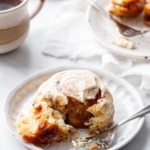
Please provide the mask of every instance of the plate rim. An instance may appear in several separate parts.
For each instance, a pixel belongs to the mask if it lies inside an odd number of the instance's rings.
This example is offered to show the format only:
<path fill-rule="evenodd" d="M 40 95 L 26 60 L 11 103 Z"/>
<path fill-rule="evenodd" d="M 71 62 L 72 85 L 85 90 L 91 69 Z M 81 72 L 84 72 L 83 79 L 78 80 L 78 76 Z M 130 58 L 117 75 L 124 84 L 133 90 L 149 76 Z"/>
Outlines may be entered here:
<path fill-rule="evenodd" d="M 114 48 L 110 48 L 108 45 L 104 44 L 104 41 L 103 43 L 95 33 L 93 27 L 91 25 L 91 18 L 90 16 L 92 9 L 96 9 L 91 5 L 89 5 L 86 11 L 86 20 L 88 24 L 88 28 L 95 40 L 101 44 L 104 48 L 108 48 L 106 50 L 111 52 L 117 55 L 123 56 L 134 60 L 144 60 L 149 61 L 150 59 L 150 54 L 148 55 L 138 56 L 140 55 L 132 55 L 128 53 L 118 50 L 117 50 Z"/>
<path fill-rule="evenodd" d="M 76 66 L 78 67 L 72 66 L 66 66 L 64 67 L 56 67 L 48 69 L 44 69 L 36 72 L 26 77 L 17 84 L 15 86 L 8 95 L 5 102 L 4 107 L 5 122 L 7 127 L 7 128 L 12 135 L 13 136 L 24 146 L 33 150 L 35 150 L 34 145 L 30 144 L 27 143 L 22 140 L 15 135 L 16 134 L 15 131 L 12 131 L 9 119 L 9 110 L 7 109 L 9 105 L 12 100 L 14 94 L 23 86 L 32 80 L 37 78 L 43 75 L 47 74 L 51 72 L 57 72 L 62 70 L 73 69 L 87 69 L 96 72 L 107 74 L 107 75 L 119 80 L 124 84 L 129 86 L 138 97 L 138 102 L 139 102 L 143 105 L 140 107 L 144 107 L 144 103 L 141 98 L 141 97 L 138 93 L 136 89 L 128 82 L 124 79 L 110 72 L 106 71 L 102 69 L 93 69 L 89 67 L 82 67 Z M 143 118 L 139 118 L 139 123 L 135 133 L 126 141 L 123 142 L 125 143 L 120 143 L 115 146 L 113 147 L 115 148 L 111 148 L 108 150 L 116 150 L 121 148 L 128 144 L 140 131 L 144 123 L 145 119 L 145 117 L 141 117 Z M 44 149 L 40 148 L 36 147 L 36 150 L 42 150 Z"/>

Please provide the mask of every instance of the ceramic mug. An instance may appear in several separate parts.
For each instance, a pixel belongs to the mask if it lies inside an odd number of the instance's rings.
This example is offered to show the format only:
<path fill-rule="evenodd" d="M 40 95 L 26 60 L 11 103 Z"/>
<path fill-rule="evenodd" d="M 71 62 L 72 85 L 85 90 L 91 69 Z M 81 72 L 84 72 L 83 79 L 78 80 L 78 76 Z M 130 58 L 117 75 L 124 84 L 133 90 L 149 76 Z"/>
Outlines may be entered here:
<path fill-rule="evenodd" d="M 39 12 L 42 7 L 44 3 L 44 0 L 39 0 L 39 4 L 36 9 L 35 9 L 31 15 L 29 15 L 27 6 L 28 2 L 28 0 L 20 0 L 20 3 L 17 5 L 8 9 L 0 10 L 0 54 L 6 53 L 16 49 L 17 48 L 21 45 L 26 38 L 29 30 L 29 24 L 31 19 Z M 9 0 L 7 0 L 8 2 L 9 4 Z M 14 1 L 15 3 L 15 0 Z"/>

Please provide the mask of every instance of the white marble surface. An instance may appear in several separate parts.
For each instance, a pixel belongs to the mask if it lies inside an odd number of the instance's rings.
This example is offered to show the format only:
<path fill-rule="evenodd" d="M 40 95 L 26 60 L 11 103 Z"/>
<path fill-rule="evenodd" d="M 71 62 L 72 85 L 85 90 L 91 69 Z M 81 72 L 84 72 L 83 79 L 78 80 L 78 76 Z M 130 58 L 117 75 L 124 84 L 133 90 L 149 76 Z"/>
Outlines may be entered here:
<path fill-rule="evenodd" d="M 100 68 L 100 61 L 99 57 L 83 60 L 72 61 L 68 59 L 58 59 L 50 57 L 47 57 L 41 54 L 42 49 L 46 38 L 48 29 L 52 24 L 55 18 L 55 15 L 59 5 L 58 1 L 54 0 L 53 1 L 47 0 L 44 7 L 40 13 L 35 19 L 31 21 L 31 26 L 29 35 L 27 39 L 21 47 L 14 51 L 8 54 L 0 55 L 0 98 L 1 102 L 0 109 L 0 146 L 0 150 L 27 150 L 27 148 L 23 147 L 9 132 L 7 128 L 5 123 L 4 106 L 5 101 L 7 96 L 14 86 L 23 79 L 27 76 L 43 69 L 50 68 L 58 66 L 75 65 L 86 66 L 92 66 L 96 68 Z M 139 134 L 126 146 L 121 150 L 150 150 L 150 115 L 148 115 L 145 122 L 143 127 Z M 150 96 L 144 97 L 141 92 L 144 103 L 148 104 L 150 100 Z M 31 5 L 33 6 L 29 8 L 33 8 L 34 5 L 36 5 L 36 1 L 30 1 Z"/>

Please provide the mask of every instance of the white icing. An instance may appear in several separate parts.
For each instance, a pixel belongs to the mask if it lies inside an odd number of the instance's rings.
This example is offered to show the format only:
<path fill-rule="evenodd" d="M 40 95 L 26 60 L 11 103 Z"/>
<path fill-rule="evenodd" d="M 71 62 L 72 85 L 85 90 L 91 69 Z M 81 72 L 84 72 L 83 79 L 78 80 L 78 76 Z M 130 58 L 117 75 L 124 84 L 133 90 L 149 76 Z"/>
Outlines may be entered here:
<path fill-rule="evenodd" d="M 104 85 L 97 75 L 90 71 L 86 70 L 66 70 L 68 71 L 63 71 L 55 74 L 48 80 L 41 85 L 38 91 L 38 97 L 43 98 L 41 97 L 50 98 L 54 101 L 55 101 L 57 97 L 61 96 L 65 102 L 66 104 L 68 101 L 67 97 L 72 97 L 81 102 L 84 103 L 88 100 L 93 99 L 95 98 L 99 91 L 100 90 L 102 94 L 101 96 L 103 96 L 105 92 L 106 89 Z"/>

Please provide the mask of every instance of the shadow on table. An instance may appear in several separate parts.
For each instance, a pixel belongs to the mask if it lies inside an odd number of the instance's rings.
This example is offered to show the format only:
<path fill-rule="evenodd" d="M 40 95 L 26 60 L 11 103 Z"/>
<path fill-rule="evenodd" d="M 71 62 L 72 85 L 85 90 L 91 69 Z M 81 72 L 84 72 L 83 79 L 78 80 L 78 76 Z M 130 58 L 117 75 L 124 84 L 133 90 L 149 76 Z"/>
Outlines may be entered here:
<path fill-rule="evenodd" d="M 22 46 L 19 48 L 18 48 L 11 52 L 5 54 L 1 54 L 0 57 L 0 62 L 4 65 L 8 65 L 14 67 L 12 66 L 17 67 L 26 67 L 24 68 L 28 67 L 30 60 L 31 57 L 29 53 L 29 48 L 24 45 Z"/>
<path fill-rule="evenodd" d="M 145 121 L 143 126 L 141 130 L 137 135 L 128 145 L 121 149 L 122 150 L 142 150 L 146 145 L 146 143 L 149 143 L 148 138 L 149 140 L 150 131 L 148 127 L 148 124 L 146 124 L 146 121 Z"/>

